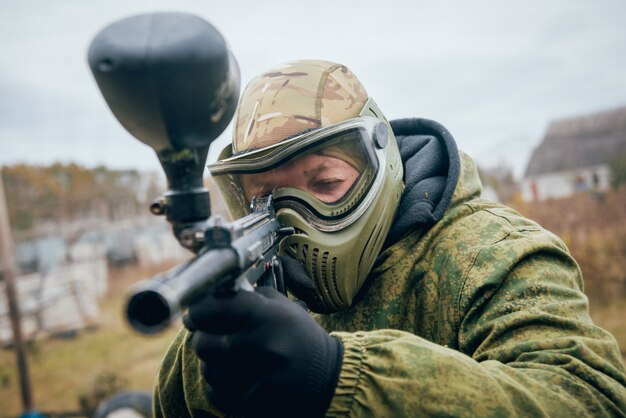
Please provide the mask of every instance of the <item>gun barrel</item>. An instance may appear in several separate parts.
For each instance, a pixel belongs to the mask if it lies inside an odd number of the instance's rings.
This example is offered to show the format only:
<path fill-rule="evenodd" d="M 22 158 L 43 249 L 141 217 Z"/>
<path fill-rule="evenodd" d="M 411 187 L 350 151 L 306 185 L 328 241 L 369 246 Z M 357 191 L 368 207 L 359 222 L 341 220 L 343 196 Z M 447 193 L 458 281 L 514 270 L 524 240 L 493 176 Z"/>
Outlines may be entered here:
<path fill-rule="evenodd" d="M 126 306 L 126 315 L 131 326 L 136 330 L 145 334 L 152 334 L 157 333 L 164 329 L 181 314 L 183 309 L 187 306 L 208 287 L 218 287 L 232 277 L 239 269 L 239 258 L 236 252 L 231 248 L 221 248 L 209 251 L 195 258 L 189 262 L 173 269 L 153 279 L 138 283 L 131 291 Z"/>

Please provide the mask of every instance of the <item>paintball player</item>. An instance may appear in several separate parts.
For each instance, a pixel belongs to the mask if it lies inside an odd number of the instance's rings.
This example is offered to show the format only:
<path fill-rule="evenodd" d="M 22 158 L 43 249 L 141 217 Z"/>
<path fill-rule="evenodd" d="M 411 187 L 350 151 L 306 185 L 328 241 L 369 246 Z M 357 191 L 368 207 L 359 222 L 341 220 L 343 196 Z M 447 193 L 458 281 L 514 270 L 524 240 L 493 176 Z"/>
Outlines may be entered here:
<path fill-rule="evenodd" d="M 297 231 L 280 242 L 287 289 L 316 315 L 312 316 L 299 304 L 272 289 L 263 287 L 226 296 L 209 296 L 189 309 L 184 328 L 173 342 L 162 364 L 155 392 L 156 416 L 363 417 L 456 416 L 624 416 L 626 412 L 626 375 L 619 350 L 613 336 L 591 323 L 580 270 L 563 243 L 554 235 L 509 208 L 480 198 L 481 186 L 473 160 L 459 151 L 451 134 L 438 123 L 420 118 L 388 121 L 353 73 L 345 66 L 325 61 L 301 60 L 272 68 L 249 82 L 238 105 L 232 142 L 209 168 L 234 218 L 248 214 L 253 197 L 272 194 L 279 221 Z"/>

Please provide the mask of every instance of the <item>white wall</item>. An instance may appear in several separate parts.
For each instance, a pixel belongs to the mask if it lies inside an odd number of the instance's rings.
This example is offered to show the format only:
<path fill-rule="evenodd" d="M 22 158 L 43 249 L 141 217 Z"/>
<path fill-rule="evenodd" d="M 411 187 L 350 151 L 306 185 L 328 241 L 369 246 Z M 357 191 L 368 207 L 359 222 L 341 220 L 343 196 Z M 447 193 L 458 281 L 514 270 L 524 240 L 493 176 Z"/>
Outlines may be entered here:
<path fill-rule="evenodd" d="M 560 198 L 569 196 L 577 192 L 596 190 L 607 190 L 610 186 L 610 168 L 606 165 L 597 165 L 595 166 L 581 167 L 579 169 L 545 174 L 536 176 L 529 176 L 522 181 L 522 196 L 525 201 L 542 200 L 553 198 Z M 597 184 L 594 184 L 594 173 L 597 177 Z M 533 182 L 535 186 L 535 191 L 533 191 Z"/>

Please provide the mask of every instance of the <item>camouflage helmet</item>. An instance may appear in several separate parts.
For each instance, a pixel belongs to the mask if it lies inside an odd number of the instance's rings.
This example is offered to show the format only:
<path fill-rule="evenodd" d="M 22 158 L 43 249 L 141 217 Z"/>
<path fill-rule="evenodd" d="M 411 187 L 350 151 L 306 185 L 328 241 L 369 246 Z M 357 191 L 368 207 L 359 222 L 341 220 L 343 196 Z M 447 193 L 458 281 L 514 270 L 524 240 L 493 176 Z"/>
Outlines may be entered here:
<path fill-rule="evenodd" d="M 284 225 L 293 226 L 297 232 L 281 241 L 281 252 L 302 262 L 309 276 L 314 280 L 321 312 L 329 313 L 349 307 L 364 282 L 385 240 L 395 214 L 402 190 L 402 166 L 396 142 L 387 120 L 352 72 L 343 65 L 319 60 L 300 60 L 277 66 L 251 80 L 244 91 L 236 114 L 232 144 L 226 147 L 216 163 L 209 165 L 209 170 L 216 182 L 233 217 L 238 218 L 249 213 L 251 199 L 258 190 L 249 185 L 261 182 L 260 193 L 272 193 L 279 221 Z M 299 184 L 307 164 L 318 164 L 314 161 L 323 161 L 343 167 L 341 173 L 355 173 L 336 197 L 326 198 Z"/>
<path fill-rule="evenodd" d="M 236 113 L 232 145 L 234 154 L 253 149 L 263 148 L 306 131 L 317 129 L 358 116 L 368 98 L 366 91 L 349 69 L 342 65 L 324 61 L 296 61 L 277 66 L 251 80 L 244 91 Z"/>

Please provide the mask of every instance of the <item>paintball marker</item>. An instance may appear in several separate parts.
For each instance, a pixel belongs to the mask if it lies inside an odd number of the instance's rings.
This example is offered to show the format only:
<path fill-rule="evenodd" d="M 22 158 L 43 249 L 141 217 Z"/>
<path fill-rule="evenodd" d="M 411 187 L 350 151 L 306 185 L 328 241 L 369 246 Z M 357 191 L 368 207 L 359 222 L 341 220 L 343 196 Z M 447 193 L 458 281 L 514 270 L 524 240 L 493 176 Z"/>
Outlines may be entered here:
<path fill-rule="evenodd" d="M 284 292 L 280 264 L 275 257 L 281 237 L 294 232 L 292 228 L 282 228 L 275 218 L 271 196 L 253 201 L 251 214 L 231 223 L 224 223 L 218 218 L 211 218 L 209 193 L 203 184 L 202 178 L 209 146 L 225 129 L 234 115 L 239 93 L 239 71 L 236 61 L 221 35 L 211 24 L 195 16 L 181 13 L 154 13 L 130 17 L 113 23 L 102 30 L 91 43 L 88 54 L 88 61 L 98 86 L 113 114 L 132 135 L 154 149 L 166 175 L 169 190 L 149 207 L 153 214 L 166 216 L 180 244 L 196 254 L 193 259 L 134 287 L 130 293 L 126 308 L 128 322 L 141 333 L 155 333 L 169 325 L 185 308 L 208 292 L 231 292 L 241 290 L 253 290 L 253 285 L 268 285 Z"/>
<path fill-rule="evenodd" d="M 208 292 L 222 293 L 235 292 L 241 290 L 253 290 L 252 284 L 272 287 L 285 294 L 281 266 L 276 257 L 280 240 L 283 236 L 294 232 L 293 228 L 282 228 L 275 217 L 271 200 L 271 195 L 254 201 L 252 213 L 231 223 L 223 224 L 218 217 L 212 218 L 200 233 L 201 248 L 194 259 L 152 279 L 138 284 L 132 289 L 128 302 L 126 312 L 130 324 L 137 330 L 143 333 L 155 333 L 166 327 L 188 306 Z"/>

